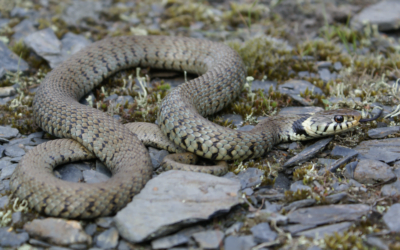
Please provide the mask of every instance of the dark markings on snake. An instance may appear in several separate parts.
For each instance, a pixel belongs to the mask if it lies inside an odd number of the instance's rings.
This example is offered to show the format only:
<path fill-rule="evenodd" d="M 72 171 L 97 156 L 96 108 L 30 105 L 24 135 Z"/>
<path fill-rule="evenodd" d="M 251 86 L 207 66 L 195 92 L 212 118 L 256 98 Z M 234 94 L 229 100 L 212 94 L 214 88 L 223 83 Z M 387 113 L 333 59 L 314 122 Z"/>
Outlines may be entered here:
<path fill-rule="evenodd" d="M 235 149 L 232 147 L 227 150 L 227 154 L 232 157 L 233 157 L 232 151 Z"/>
<path fill-rule="evenodd" d="M 324 132 L 326 132 L 329 126 L 329 124 L 325 125 L 325 127 L 323 131 Z"/>
<path fill-rule="evenodd" d="M 294 122 L 293 121 L 292 129 L 294 132 L 295 133 L 301 135 L 309 136 L 304 127 L 302 124 L 303 122 L 309 118 L 309 115 L 305 115 L 305 116 L 299 119 Z"/>
<path fill-rule="evenodd" d="M 218 153 L 213 153 L 211 157 L 212 160 L 214 160 L 218 157 L 219 153 L 217 152 Z"/>

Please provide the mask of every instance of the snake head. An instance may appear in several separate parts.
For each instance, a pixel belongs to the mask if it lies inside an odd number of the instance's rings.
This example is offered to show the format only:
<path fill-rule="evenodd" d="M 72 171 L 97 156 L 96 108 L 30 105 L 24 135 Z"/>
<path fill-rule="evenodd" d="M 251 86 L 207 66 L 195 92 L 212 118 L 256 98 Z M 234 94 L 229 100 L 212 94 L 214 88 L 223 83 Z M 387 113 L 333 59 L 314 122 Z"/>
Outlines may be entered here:
<path fill-rule="evenodd" d="M 315 113 L 304 119 L 298 128 L 296 129 L 298 134 L 305 135 L 306 139 L 310 139 L 310 137 L 319 137 L 331 135 L 341 133 L 350 129 L 358 125 L 361 118 L 361 114 L 355 110 L 349 109 L 336 109 L 338 110 L 323 111 Z"/>

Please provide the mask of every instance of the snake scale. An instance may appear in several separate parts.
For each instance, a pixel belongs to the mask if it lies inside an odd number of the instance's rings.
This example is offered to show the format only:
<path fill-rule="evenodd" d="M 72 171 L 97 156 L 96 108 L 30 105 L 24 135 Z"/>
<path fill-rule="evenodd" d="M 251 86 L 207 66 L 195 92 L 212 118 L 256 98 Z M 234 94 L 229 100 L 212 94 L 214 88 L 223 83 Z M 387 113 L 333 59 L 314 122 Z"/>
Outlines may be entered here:
<path fill-rule="evenodd" d="M 358 112 L 350 110 L 329 111 L 318 116 L 305 115 L 285 117 L 275 117 L 263 120 L 251 131 L 246 132 L 234 130 L 214 124 L 203 117 L 219 111 L 239 95 L 245 81 L 246 72 L 243 62 L 236 52 L 224 44 L 199 39 L 155 36 L 108 38 L 93 44 L 72 56 L 47 75 L 37 91 L 33 104 L 34 120 L 42 129 L 55 136 L 65 138 L 44 143 L 32 149 L 23 157 L 11 178 L 11 189 L 17 197 L 28 200 L 30 207 L 47 215 L 71 218 L 91 218 L 113 214 L 125 206 L 130 199 L 141 190 L 152 174 L 151 160 L 145 146 L 137 137 L 141 132 L 133 133 L 126 127 L 105 113 L 93 108 L 81 104 L 77 101 L 97 86 L 107 77 L 122 69 L 139 66 L 185 71 L 201 75 L 200 76 L 173 89 L 162 102 L 158 116 L 158 124 L 164 136 L 181 148 L 202 157 L 218 161 L 259 157 L 271 149 L 274 144 L 287 140 L 302 140 L 346 130 L 356 125 L 360 117 Z M 53 167 L 66 162 L 98 158 L 111 170 L 113 176 L 105 182 L 92 184 L 67 182 L 56 178 L 53 173 Z M 205 172 L 213 172 L 212 168 Z"/>

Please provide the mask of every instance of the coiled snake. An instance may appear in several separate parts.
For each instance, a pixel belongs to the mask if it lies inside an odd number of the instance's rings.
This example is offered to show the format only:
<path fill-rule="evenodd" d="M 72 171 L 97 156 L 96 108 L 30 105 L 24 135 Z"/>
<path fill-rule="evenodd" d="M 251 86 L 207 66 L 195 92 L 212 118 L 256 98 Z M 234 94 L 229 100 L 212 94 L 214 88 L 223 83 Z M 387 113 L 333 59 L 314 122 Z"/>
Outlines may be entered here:
<path fill-rule="evenodd" d="M 134 134 L 141 135 L 140 129 L 133 133 L 125 126 L 99 110 L 80 104 L 78 100 L 101 83 L 103 79 L 124 68 L 137 66 L 179 70 L 200 74 L 200 76 L 172 90 L 162 102 L 158 116 L 158 123 L 163 134 L 176 145 L 199 156 L 218 161 L 259 157 L 272 148 L 274 144 L 286 140 L 302 140 L 346 130 L 356 125 L 360 118 L 359 113 L 351 110 L 328 111 L 317 116 L 305 115 L 286 117 L 276 117 L 261 121 L 252 131 L 243 132 L 219 126 L 202 117 L 217 112 L 238 96 L 244 84 L 246 73 L 242 60 L 237 53 L 224 44 L 203 40 L 157 36 L 123 37 L 109 38 L 95 43 L 74 55 L 48 74 L 40 86 L 34 99 L 33 108 L 36 123 L 44 130 L 53 135 L 65 138 L 44 143 L 31 150 L 23 157 L 11 178 L 11 189 L 17 197 L 28 200 L 30 206 L 36 210 L 52 216 L 75 218 L 90 218 L 112 214 L 124 206 L 134 195 L 138 193 L 151 177 L 152 169 L 150 158 L 145 146 Z M 54 167 L 65 162 L 88 159 L 97 158 L 107 165 L 113 175 L 107 182 L 92 184 L 72 183 L 57 179 L 52 172 Z M 197 167 L 192 167 L 182 164 L 179 168 L 203 171 Z M 215 168 L 207 169 L 204 172 L 213 172 Z M 214 173 L 223 173 L 220 169 Z"/>

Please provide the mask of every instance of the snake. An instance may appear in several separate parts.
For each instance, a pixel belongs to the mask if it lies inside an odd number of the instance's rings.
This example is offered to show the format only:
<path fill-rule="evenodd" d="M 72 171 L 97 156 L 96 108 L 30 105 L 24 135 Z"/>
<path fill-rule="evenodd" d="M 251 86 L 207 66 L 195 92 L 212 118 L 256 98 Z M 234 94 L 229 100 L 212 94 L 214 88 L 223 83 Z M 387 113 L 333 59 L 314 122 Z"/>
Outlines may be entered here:
<path fill-rule="evenodd" d="M 163 137 L 170 142 L 166 147 L 178 151 L 221 162 L 230 160 L 256 158 L 261 156 L 272 149 L 273 145 L 285 141 L 306 140 L 345 131 L 357 125 L 361 117 L 359 112 L 349 109 L 342 109 L 312 114 L 285 116 L 275 116 L 262 120 L 250 131 L 241 131 L 217 125 L 206 118 L 224 108 L 242 92 L 246 77 L 246 68 L 238 53 L 223 43 L 191 38 L 162 36 L 127 36 L 106 38 L 92 44 L 70 57 L 46 75 L 36 92 L 33 102 L 33 113 L 36 124 L 51 135 L 62 138 L 43 143 L 28 151 L 19 163 L 10 180 L 10 187 L 13 195 L 28 202 L 30 208 L 47 215 L 68 218 L 92 218 L 114 214 L 125 206 L 142 189 L 153 173 L 150 156 L 140 137 Z M 140 124 L 133 130 L 100 110 L 79 103 L 79 100 L 100 84 L 106 78 L 121 70 L 133 67 L 148 67 L 189 72 L 199 76 L 171 90 L 162 101 L 158 112 L 156 130 L 161 132 L 153 132 L 154 127 Z M 56 178 L 52 170 L 57 166 L 69 162 L 90 159 L 100 159 L 110 170 L 113 176 L 105 182 L 97 183 L 72 183 Z M 174 162 L 187 157 L 171 158 L 169 166 L 175 169 L 204 172 L 220 175 L 227 171 L 226 165 L 221 164 L 202 171 L 199 166 L 193 167 L 185 163 L 175 164 Z"/>

